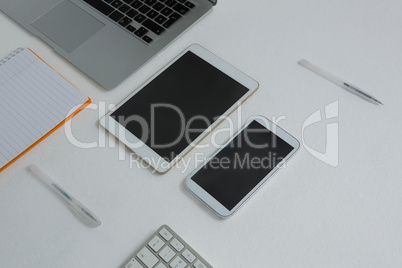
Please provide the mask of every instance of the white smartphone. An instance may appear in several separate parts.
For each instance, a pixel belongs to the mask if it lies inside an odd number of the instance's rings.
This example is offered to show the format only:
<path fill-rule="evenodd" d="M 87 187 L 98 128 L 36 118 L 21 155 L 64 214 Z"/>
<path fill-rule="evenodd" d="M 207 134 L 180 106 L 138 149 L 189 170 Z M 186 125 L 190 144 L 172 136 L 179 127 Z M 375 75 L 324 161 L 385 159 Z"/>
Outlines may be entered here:
<path fill-rule="evenodd" d="M 203 165 L 198 168 L 186 178 L 185 183 L 186 188 L 219 216 L 225 218 L 232 215 L 236 211 L 276 172 L 281 168 L 285 167 L 284 163 L 297 151 L 300 145 L 298 141 L 288 133 L 264 117 L 257 116 L 250 119 L 247 124 Z"/>
<path fill-rule="evenodd" d="M 199 45 L 195 44 L 185 50 L 171 62 L 120 103 L 115 109 L 109 112 L 100 120 L 100 124 L 147 162 L 158 172 L 163 173 L 167 171 L 183 157 L 209 133 L 253 93 L 258 89 L 258 83 L 240 71 Z"/>

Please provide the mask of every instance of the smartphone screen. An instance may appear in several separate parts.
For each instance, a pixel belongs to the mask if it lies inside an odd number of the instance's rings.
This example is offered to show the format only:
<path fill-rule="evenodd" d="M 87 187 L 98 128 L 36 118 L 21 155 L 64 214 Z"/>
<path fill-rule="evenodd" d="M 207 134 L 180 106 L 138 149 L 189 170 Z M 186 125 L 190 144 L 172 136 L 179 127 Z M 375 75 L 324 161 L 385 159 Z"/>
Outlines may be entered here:
<path fill-rule="evenodd" d="M 226 208 L 230 211 L 245 197 L 279 164 L 295 149 L 294 147 L 256 121 L 253 121 L 241 132 L 224 148 L 207 162 L 198 172 L 193 175 L 191 179 Z"/>

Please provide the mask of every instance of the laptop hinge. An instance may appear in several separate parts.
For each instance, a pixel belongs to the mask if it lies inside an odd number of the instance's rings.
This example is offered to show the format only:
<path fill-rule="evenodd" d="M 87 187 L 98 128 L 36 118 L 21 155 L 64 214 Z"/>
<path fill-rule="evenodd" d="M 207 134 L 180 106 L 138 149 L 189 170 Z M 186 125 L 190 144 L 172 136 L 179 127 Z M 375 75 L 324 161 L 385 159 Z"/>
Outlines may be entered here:
<path fill-rule="evenodd" d="M 215 6 L 216 5 L 218 0 L 207 0 L 209 1 Z"/>

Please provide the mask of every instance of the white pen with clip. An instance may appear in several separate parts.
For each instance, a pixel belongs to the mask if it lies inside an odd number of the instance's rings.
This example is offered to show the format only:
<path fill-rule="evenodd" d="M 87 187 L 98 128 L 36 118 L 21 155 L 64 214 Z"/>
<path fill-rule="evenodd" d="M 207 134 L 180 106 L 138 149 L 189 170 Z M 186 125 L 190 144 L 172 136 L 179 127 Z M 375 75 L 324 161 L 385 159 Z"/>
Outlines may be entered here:
<path fill-rule="evenodd" d="M 79 217 L 81 219 L 90 226 L 97 227 L 101 225 L 101 221 L 96 217 L 94 213 L 93 213 L 81 203 L 72 196 L 52 179 L 48 175 L 35 165 L 29 165 L 29 169 L 44 182 L 49 186 L 65 200 L 70 206 L 73 212 L 77 214 Z"/>
<path fill-rule="evenodd" d="M 310 70 L 328 80 L 333 83 L 354 94 L 366 100 L 374 103 L 384 105 L 380 101 L 373 96 L 357 87 L 331 74 L 319 67 L 304 59 L 303 59 L 298 62 L 301 66 L 302 66 Z"/>

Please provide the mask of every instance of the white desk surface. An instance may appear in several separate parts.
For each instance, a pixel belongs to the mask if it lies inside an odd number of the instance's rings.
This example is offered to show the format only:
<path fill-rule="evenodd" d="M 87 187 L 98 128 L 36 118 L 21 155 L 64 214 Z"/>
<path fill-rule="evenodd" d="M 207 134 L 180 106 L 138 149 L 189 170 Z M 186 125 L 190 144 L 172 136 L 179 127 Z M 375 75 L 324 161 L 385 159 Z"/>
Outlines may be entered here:
<path fill-rule="evenodd" d="M 327 122 L 339 125 L 339 165 L 334 168 L 315 158 L 303 146 L 284 170 L 275 175 L 253 198 L 230 219 L 220 220 L 187 192 L 183 186 L 184 177 L 193 169 L 175 168 L 165 175 L 156 175 L 146 168 L 130 167 L 130 151 L 124 149 L 121 154 L 126 160 L 119 160 L 119 148 L 102 148 L 80 149 L 70 143 L 62 128 L 0 174 L 0 267 L 120 267 L 161 224 L 167 223 L 216 267 L 402 267 L 402 178 L 401 157 L 402 41 L 402 2 L 394 0 L 341 0 L 227 1 L 221 0 L 212 13 L 114 90 L 106 91 L 53 51 L 50 47 L 25 31 L 4 15 L 0 13 L 0 54 L 4 56 L 19 46 L 29 46 L 57 70 L 89 96 L 94 102 L 117 103 L 190 44 L 199 43 L 259 81 L 261 89 L 243 105 L 240 120 L 243 124 L 249 116 L 260 114 L 269 118 L 285 116 L 278 124 L 301 140 L 303 122 L 314 112 L 335 101 L 339 102 L 339 116 L 310 126 L 304 132 L 306 145 L 325 152 Z M 30 163 L 37 164 L 97 214 L 103 223 L 99 228 L 91 229 L 80 223 L 55 195 L 26 170 Z M 305 58 L 370 92 L 386 105 L 380 106 L 371 104 L 341 89 L 298 65 L 297 60 Z M 81 142 L 99 141 L 98 110 L 86 110 L 72 120 L 73 133 Z M 192 151 L 186 160 L 200 152 L 210 155 L 214 148 Z"/>

